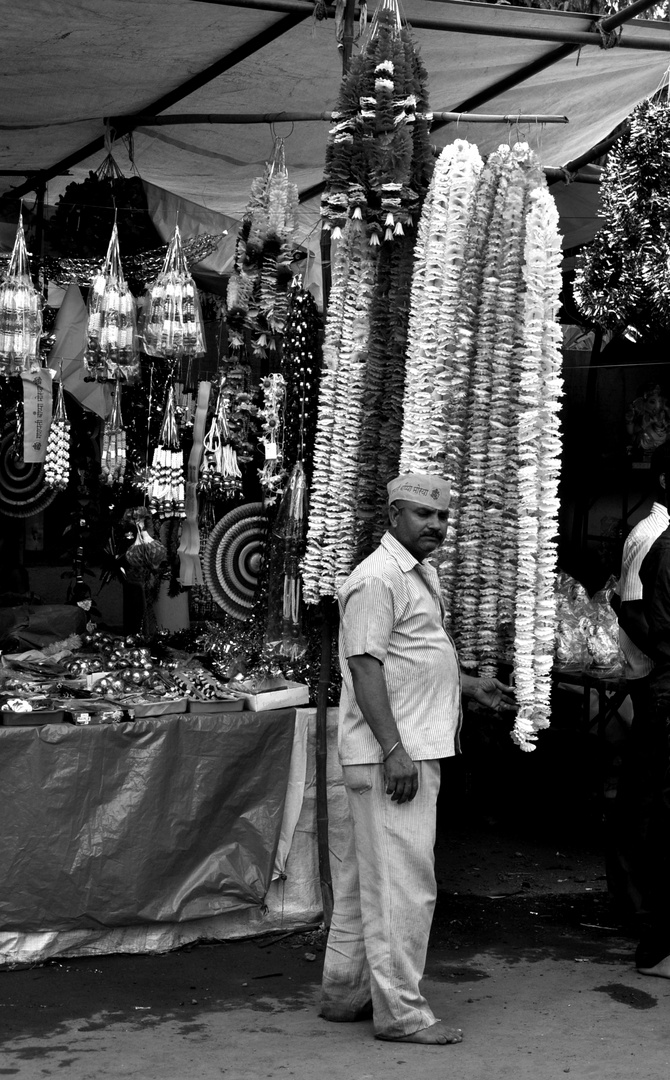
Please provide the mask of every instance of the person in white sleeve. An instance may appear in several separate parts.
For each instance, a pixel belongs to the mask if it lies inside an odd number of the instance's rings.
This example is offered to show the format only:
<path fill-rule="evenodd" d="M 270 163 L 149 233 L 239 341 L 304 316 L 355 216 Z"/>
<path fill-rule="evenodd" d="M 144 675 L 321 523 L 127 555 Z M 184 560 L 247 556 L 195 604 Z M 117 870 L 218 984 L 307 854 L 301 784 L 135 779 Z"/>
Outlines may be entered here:
<path fill-rule="evenodd" d="M 512 689 L 496 679 L 461 675 L 454 645 L 443 625 L 444 613 L 436 570 L 425 560 L 446 538 L 450 483 L 432 475 L 405 474 L 388 483 L 389 525 L 378 548 L 354 570 L 337 593 L 340 610 L 340 661 L 343 679 L 339 718 L 338 748 L 351 812 L 348 846 L 334 876 L 334 908 L 324 963 L 321 1014 L 326 1020 L 342 1022 L 371 1018 L 378 1039 L 434 1045 L 461 1042 L 462 1031 L 438 1021 L 420 990 L 436 897 L 434 847 L 441 758 L 460 752 L 461 693 L 495 709 L 514 709 Z"/>

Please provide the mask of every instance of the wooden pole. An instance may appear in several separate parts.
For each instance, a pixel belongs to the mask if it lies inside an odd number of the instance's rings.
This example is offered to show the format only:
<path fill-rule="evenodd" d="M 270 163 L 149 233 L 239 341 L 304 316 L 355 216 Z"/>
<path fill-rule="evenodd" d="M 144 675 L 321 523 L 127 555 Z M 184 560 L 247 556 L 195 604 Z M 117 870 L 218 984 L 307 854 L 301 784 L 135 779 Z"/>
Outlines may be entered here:
<path fill-rule="evenodd" d="M 332 111 L 311 112 L 307 111 L 284 111 L 271 113 L 180 113 L 164 114 L 144 113 L 104 118 L 113 128 L 116 123 L 120 126 L 178 126 L 202 124 L 219 125 L 234 125 L 313 122 L 325 121 L 333 123 Z M 433 121 L 496 124 L 530 123 L 541 124 L 568 124 L 568 116 L 555 114 L 486 114 L 438 110 L 432 112 Z"/>

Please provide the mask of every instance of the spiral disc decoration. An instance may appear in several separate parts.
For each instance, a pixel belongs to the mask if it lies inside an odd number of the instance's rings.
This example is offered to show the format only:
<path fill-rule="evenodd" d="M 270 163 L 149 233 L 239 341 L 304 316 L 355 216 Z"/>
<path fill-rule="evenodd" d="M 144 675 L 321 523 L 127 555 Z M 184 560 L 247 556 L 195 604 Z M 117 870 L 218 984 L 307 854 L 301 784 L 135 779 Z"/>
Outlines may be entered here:
<path fill-rule="evenodd" d="M 45 509 L 56 498 L 56 491 L 45 485 L 43 464 L 37 463 L 25 463 L 15 454 L 16 430 L 15 425 L 8 425 L 4 429 L 0 438 L 0 515 L 17 518 L 28 518 Z"/>
<path fill-rule="evenodd" d="M 214 600 L 228 614 L 240 620 L 247 620 L 252 612 L 257 584 L 265 553 L 268 529 L 268 519 L 261 502 L 238 506 L 224 516 L 214 527 L 207 541 L 202 559 L 204 577 Z"/>

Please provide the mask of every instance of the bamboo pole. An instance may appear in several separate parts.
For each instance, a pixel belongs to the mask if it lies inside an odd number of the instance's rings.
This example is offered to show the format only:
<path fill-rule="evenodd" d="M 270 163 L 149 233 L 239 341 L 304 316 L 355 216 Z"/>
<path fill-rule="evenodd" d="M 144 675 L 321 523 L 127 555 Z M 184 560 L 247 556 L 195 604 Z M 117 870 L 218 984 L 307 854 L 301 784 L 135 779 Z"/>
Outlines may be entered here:
<path fill-rule="evenodd" d="M 603 47 L 599 27 L 607 33 L 633 18 L 635 14 L 652 6 L 658 0 L 639 0 L 636 4 L 605 19 L 596 21 L 588 17 L 578 20 L 586 23 L 589 28 L 584 30 L 561 29 L 557 19 L 554 28 L 521 25 L 522 20 L 515 15 L 496 14 L 495 21 L 478 24 L 455 16 L 430 19 L 418 17 L 409 21 L 412 29 L 449 32 L 485 36 L 568 43 L 580 46 L 589 45 Z M 207 3 L 224 7 L 234 7 L 277 12 L 296 13 L 313 10 L 312 5 L 300 0 L 190 0 L 199 3 Z M 620 37 L 615 47 L 659 51 L 668 51 L 667 37 L 645 27 L 646 33 L 636 33 L 635 37 Z M 329 5 L 325 10 L 326 17 L 334 17 L 334 8 Z"/>
<path fill-rule="evenodd" d="M 116 124 L 123 127 L 144 125 L 149 126 L 179 126 L 199 124 L 226 125 L 315 122 L 320 121 L 335 122 L 332 111 L 311 112 L 307 111 L 283 111 L 270 113 L 181 113 L 165 114 L 145 113 L 103 118 L 113 129 Z M 495 124 L 532 123 L 537 124 L 568 124 L 568 116 L 555 114 L 486 114 L 438 110 L 431 113 L 434 121 Z"/>

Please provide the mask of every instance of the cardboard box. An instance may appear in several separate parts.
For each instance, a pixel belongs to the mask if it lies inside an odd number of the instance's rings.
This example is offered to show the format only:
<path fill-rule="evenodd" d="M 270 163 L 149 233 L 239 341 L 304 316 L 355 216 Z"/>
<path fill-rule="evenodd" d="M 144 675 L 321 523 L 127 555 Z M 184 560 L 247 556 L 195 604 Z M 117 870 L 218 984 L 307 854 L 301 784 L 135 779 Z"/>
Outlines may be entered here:
<path fill-rule="evenodd" d="M 283 689 L 271 689 L 254 694 L 244 694 L 245 709 L 257 712 L 273 710 L 289 707 L 303 706 L 309 704 L 309 688 L 306 684 L 288 683 Z"/>

